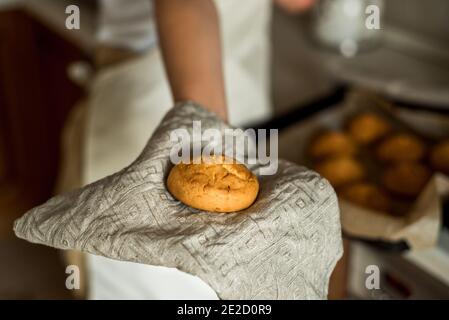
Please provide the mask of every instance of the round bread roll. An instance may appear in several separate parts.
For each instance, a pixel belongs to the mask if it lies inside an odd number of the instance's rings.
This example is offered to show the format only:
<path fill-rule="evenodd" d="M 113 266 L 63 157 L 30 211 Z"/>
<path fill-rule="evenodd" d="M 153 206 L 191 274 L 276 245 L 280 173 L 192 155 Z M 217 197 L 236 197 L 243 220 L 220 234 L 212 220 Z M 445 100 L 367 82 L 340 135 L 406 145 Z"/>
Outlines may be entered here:
<path fill-rule="evenodd" d="M 167 184 L 169 192 L 177 199 L 189 206 L 194 208 L 212 212 L 236 212 L 247 208 L 252 205 L 256 198 L 259 190 L 259 184 L 256 176 L 243 165 L 223 156 L 214 156 L 207 158 L 202 158 L 199 164 L 191 163 L 187 164 L 181 163 L 172 168 L 168 177 Z"/>
<path fill-rule="evenodd" d="M 315 166 L 316 171 L 324 177 L 336 188 L 346 184 L 354 182 L 361 179 L 365 176 L 365 172 L 363 167 L 357 160 L 352 157 L 348 156 L 339 156 L 341 157 L 331 158 L 323 161 L 319 163 Z"/>
<path fill-rule="evenodd" d="M 418 163 L 409 163 L 405 162 L 392 165 L 392 166 L 386 169 L 383 176 L 383 183 L 387 190 L 399 195 L 414 197 L 418 195 L 423 189 L 431 177 L 431 171 L 423 165 Z"/>
<path fill-rule="evenodd" d="M 397 134 L 393 136 L 388 138 L 379 145 L 377 149 L 377 155 L 379 159 L 384 162 L 404 162 L 419 161 L 424 157 L 425 153 L 425 147 L 423 143 L 417 138 L 411 135 L 405 134 Z"/>
<path fill-rule="evenodd" d="M 375 185 L 370 183 L 360 182 L 361 183 L 356 183 L 343 188 L 339 193 L 341 197 L 360 206 L 378 211 L 386 212 L 390 211 L 391 207 L 391 200 L 389 196 L 383 191 Z"/>
<path fill-rule="evenodd" d="M 430 159 L 431 164 L 434 169 L 449 175 L 449 140 L 446 140 L 433 147 L 431 152 Z"/>
<path fill-rule="evenodd" d="M 391 129 L 390 125 L 385 120 L 373 113 L 368 112 L 359 115 L 354 118 L 349 122 L 348 127 L 348 131 L 351 137 L 359 144 L 366 145 L 374 142 L 385 136 Z"/>
<path fill-rule="evenodd" d="M 309 149 L 309 153 L 312 158 L 316 159 L 346 155 L 350 155 L 355 153 L 356 147 L 354 143 L 350 137 L 346 134 L 341 132 L 331 131 L 320 134 L 316 137 L 312 142 Z"/>

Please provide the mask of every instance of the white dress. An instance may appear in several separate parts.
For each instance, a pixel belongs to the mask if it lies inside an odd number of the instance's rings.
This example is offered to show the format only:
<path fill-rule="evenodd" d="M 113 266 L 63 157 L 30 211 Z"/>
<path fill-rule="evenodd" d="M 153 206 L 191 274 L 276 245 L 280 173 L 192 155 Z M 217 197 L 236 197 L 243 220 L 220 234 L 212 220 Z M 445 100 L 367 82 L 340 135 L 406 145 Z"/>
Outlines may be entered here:
<path fill-rule="evenodd" d="M 151 0 L 101 0 L 102 9 L 98 38 L 103 43 L 145 52 L 141 57 L 100 71 L 96 76 L 91 86 L 84 155 L 83 183 L 89 183 L 116 172 L 129 164 L 137 157 L 161 119 L 173 104 L 164 71 L 155 31 Z M 271 0 L 215 0 L 220 16 L 224 56 L 224 67 L 229 119 L 230 123 L 237 126 L 262 121 L 271 115 L 269 73 L 269 37 L 271 10 Z M 117 261 L 88 254 L 87 263 L 89 278 L 89 298 L 94 299 L 217 299 L 215 292 L 200 279 L 175 269 Z"/>

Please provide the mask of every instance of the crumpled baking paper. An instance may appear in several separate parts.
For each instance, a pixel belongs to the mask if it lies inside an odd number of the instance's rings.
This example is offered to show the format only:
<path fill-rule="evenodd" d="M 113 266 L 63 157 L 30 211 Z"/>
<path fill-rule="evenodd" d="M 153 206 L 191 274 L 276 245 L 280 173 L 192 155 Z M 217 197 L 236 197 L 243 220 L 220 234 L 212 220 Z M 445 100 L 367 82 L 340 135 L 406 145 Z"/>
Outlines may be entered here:
<path fill-rule="evenodd" d="M 223 130 L 228 127 L 213 114 L 191 102 L 176 106 L 167 114 L 139 157 L 129 166 L 119 172 L 73 192 L 55 197 L 44 204 L 31 210 L 15 222 L 14 229 L 17 236 L 32 242 L 46 245 L 61 249 L 75 249 L 114 259 L 175 268 L 197 276 L 210 285 L 221 299 L 326 299 L 329 277 L 342 253 L 342 243 L 340 221 L 337 198 L 330 184 L 316 173 L 280 159 L 278 173 L 270 176 L 259 176 L 261 166 L 256 165 L 250 169 L 259 177 L 260 191 L 256 202 L 249 208 L 238 213 L 223 214 L 209 213 L 191 208 L 174 199 L 166 189 L 165 182 L 171 166 L 169 154 L 174 142 L 170 141 L 170 130 L 182 128 L 192 131 L 192 121 L 201 121 L 202 129 L 215 128 Z"/>
<path fill-rule="evenodd" d="M 364 208 L 340 198 L 340 207 L 342 228 L 345 234 L 357 238 L 390 242 L 406 241 L 411 250 L 423 250 L 431 248 L 437 244 L 442 221 L 442 199 L 449 194 L 449 177 L 439 173 L 433 176 L 417 198 L 402 215 L 394 215 Z M 352 89 L 343 102 L 301 122 L 290 127 L 280 135 L 280 148 L 279 153 L 282 157 L 299 164 L 307 164 L 311 163 L 307 155 L 307 148 L 310 144 L 311 139 L 324 128 L 341 130 L 350 117 L 361 112 L 372 112 L 380 115 L 386 119 L 399 131 L 411 132 L 423 137 L 431 137 L 436 140 L 447 138 L 448 118 L 428 112 L 395 108 L 379 97 L 365 90 L 359 89 Z M 378 170 L 369 170 L 368 175 L 374 180 L 383 173 Z M 294 149 L 289 146 L 295 142 L 299 147 Z M 420 124 L 422 128 L 418 129 Z"/>

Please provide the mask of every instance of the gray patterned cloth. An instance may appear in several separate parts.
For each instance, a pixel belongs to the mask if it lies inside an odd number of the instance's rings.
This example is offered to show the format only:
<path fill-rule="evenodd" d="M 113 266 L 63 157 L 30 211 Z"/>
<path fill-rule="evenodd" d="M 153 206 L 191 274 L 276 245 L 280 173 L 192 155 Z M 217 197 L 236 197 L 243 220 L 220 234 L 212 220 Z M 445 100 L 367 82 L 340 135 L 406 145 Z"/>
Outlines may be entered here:
<path fill-rule="evenodd" d="M 280 159 L 278 173 L 271 176 L 259 176 L 260 166 L 251 168 L 259 177 L 260 191 L 257 200 L 250 208 L 238 213 L 222 214 L 210 213 L 190 208 L 174 199 L 167 190 L 165 185 L 166 177 L 171 166 L 169 152 L 174 143 L 170 141 L 170 131 L 182 127 L 192 132 L 192 121 L 201 120 L 202 130 L 217 128 L 223 130 L 228 127 L 214 115 L 194 103 L 186 103 L 172 109 L 165 117 L 141 154 L 132 164 L 119 172 L 73 192 L 55 197 L 44 204 L 31 210 L 15 222 L 14 230 L 17 236 L 32 242 L 63 249 L 75 249 L 115 259 L 153 265 L 172 267 L 197 276 L 210 285 L 221 299 L 323 299 L 327 297 L 329 277 L 342 253 L 342 242 L 337 198 L 330 184 L 314 172 Z"/>

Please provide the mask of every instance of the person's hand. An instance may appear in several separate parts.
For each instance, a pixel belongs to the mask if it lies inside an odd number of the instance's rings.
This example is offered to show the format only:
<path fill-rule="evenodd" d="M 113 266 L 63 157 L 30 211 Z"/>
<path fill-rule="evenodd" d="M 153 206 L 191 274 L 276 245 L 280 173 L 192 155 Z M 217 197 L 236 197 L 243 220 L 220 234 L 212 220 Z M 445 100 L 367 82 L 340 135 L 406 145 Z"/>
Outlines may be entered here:
<path fill-rule="evenodd" d="M 275 0 L 276 3 L 286 11 L 290 13 L 299 13 L 305 11 L 309 9 L 313 6 L 316 1 L 317 0 Z"/>
<path fill-rule="evenodd" d="M 171 158 L 181 141 L 172 140 L 172 133 L 181 130 L 195 144 L 192 127 L 194 122 L 201 121 L 201 134 L 203 138 L 206 130 L 217 129 L 223 139 L 226 130 L 233 129 L 213 113 L 194 103 L 186 102 L 171 109 L 159 125 L 141 154 L 132 164 L 116 173 L 70 193 L 54 197 L 46 203 L 31 210 L 15 222 L 14 229 L 18 237 L 29 241 L 62 249 L 74 249 L 118 260 L 175 268 L 200 278 L 212 287 L 220 299 L 315 299 L 326 299 L 330 273 L 342 254 L 342 242 L 338 199 L 330 184 L 316 173 L 293 163 L 279 159 L 276 166 L 278 170 L 273 175 L 262 174 L 271 165 L 259 163 L 248 166 L 259 179 L 260 189 L 256 201 L 248 208 L 237 213 L 212 213 L 192 208 L 175 199 L 166 188 L 166 178 L 173 165 Z"/>

